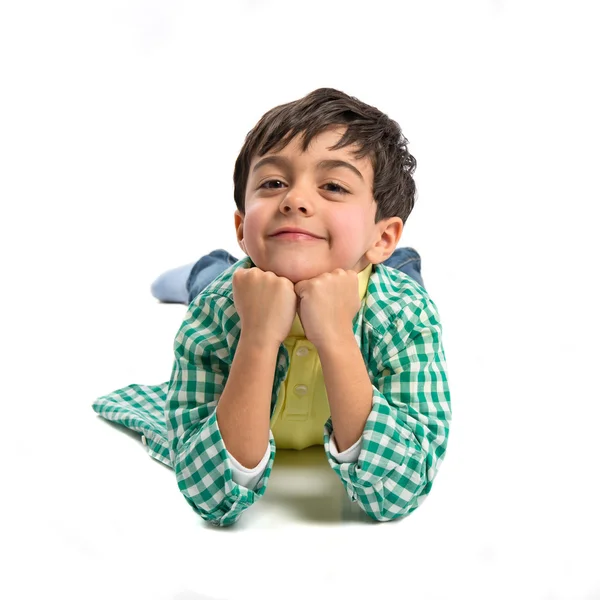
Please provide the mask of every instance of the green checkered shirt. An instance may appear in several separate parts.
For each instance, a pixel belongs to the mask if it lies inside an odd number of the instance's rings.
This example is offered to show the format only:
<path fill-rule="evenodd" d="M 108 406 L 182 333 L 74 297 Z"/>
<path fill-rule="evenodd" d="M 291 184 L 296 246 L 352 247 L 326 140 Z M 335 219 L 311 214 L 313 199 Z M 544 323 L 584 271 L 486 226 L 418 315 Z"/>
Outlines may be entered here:
<path fill-rule="evenodd" d="M 451 415 L 450 397 L 437 308 L 426 291 L 408 275 L 384 265 L 373 265 L 365 296 L 353 322 L 353 330 L 372 384 L 373 404 L 363 432 L 359 457 L 355 463 L 340 463 L 330 454 L 331 418 L 324 425 L 324 449 L 331 467 L 339 477 L 351 501 L 356 502 L 374 520 L 387 521 L 408 515 L 419 506 L 428 494 L 446 451 Z M 225 386 L 240 337 L 240 320 L 233 301 L 232 277 L 236 269 L 256 266 L 249 257 L 244 257 L 219 275 L 190 304 L 174 341 L 175 360 L 169 382 L 152 386 L 132 384 L 97 399 L 92 406 L 99 415 L 143 434 L 150 455 L 174 469 L 179 488 L 188 504 L 206 521 L 219 526 L 230 526 L 265 493 L 275 457 L 275 439 L 270 431 L 270 457 L 266 469 L 254 490 L 234 482 L 230 460 L 216 420 L 216 406 Z M 281 344 L 276 365 L 271 401 L 272 417 L 280 387 L 286 378 L 290 362 L 288 350 Z"/>

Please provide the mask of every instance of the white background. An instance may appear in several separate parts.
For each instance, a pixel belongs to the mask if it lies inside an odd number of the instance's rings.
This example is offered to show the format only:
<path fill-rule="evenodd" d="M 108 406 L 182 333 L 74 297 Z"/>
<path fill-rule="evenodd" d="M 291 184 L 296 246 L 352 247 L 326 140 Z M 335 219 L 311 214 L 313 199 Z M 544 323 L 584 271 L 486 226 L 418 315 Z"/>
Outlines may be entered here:
<path fill-rule="evenodd" d="M 444 2 L 233 1 L 220 3 L 158 1 L 19 1 L 0 4 L 0 185 L 2 425 L 2 598 L 130 598 L 191 600 L 256 598 L 600 599 L 599 335 L 598 252 L 599 152 L 598 21 L 593 2 L 464 1 Z M 186 307 L 160 304 L 149 293 L 150 282 L 164 270 L 193 261 L 217 247 L 241 257 L 233 226 L 233 165 L 246 134 L 266 110 L 323 86 L 337 88 L 381 109 L 401 124 L 417 162 L 418 199 L 400 242 L 422 253 L 424 281 L 442 316 L 454 415 L 447 456 L 428 500 L 409 519 L 375 525 L 350 512 L 340 483 L 315 452 L 282 454 L 265 497 L 230 530 L 209 528 L 184 501 L 172 472 L 147 456 L 138 439 L 96 417 L 90 406 L 96 397 L 130 383 L 154 384 L 168 380 L 172 364 L 172 342 Z"/>

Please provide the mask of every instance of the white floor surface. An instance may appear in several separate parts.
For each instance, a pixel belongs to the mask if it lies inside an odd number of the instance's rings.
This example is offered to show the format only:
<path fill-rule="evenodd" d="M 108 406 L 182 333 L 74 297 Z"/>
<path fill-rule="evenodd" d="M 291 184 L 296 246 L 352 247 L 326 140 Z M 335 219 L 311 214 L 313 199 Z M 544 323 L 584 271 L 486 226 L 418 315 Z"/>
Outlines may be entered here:
<path fill-rule="evenodd" d="M 2 430 L 1 554 L 0 598 L 192 600 L 400 598 L 410 600 L 591 600 L 600 598 L 600 442 L 598 244 L 599 167 L 598 23 L 593 2 L 286 3 L 241 1 L 214 5 L 139 0 L 128 2 L 16 2 L 0 6 L 0 198 Z M 425 283 L 441 314 L 454 414 L 447 455 L 427 501 L 407 519 L 391 523 L 372 523 L 350 502 L 320 449 L 278 452 L 267 494 L 232 528 L 218 529 L 204 523 L 184 501 L 172 471 L 150 458 L 137 437 L 97 417 L 90 407 L 96 397 L 131 383 L 154 384 L 168 380 L 172 365 L 172 344 L 186 307 L 157 303 L 149 293 L 150 282 L 160 273 L 221 247 L 241 257 L 233 231 L 232 167 L 245 135 L 268 108 L 297 98 L 320 86 L 336 87 L 380 108 L 402 125 L 417 159 L 418 199 L 400 244 L 416 247 L 422 255 Z"/>

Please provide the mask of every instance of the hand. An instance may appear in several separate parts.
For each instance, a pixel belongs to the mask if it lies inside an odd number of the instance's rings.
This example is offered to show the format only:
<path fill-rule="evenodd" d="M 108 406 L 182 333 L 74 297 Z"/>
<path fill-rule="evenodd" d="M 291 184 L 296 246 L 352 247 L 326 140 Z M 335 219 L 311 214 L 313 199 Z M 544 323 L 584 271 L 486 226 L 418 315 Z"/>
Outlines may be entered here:
<path fill-rule="evenodd" d="M 348 332 L 352 333 L 352 322 L 361 305 L 358 290 L 358 275 L 355 271 L 338 268 L 333 271 L 324 273 L 314 278 L 297 282 L 294 287 L 295 292 L 298 297 L 297 310 L 307 339 L 317 347 L 332 340 L 347 338 Z"/>
<path fill-rule="evenodd" d="M 242 334 L 246 335 L 262 344 L 281 344 L 289 334 L 296 312 L 297 298 L 294 289 L 294 284 L 287 278 L 278 276 L 270 271 L 265 272 L 256 266 L 249 269 L 240 268 L 235 271 L 232 279 L 234 304 L 240 317 Z"/>

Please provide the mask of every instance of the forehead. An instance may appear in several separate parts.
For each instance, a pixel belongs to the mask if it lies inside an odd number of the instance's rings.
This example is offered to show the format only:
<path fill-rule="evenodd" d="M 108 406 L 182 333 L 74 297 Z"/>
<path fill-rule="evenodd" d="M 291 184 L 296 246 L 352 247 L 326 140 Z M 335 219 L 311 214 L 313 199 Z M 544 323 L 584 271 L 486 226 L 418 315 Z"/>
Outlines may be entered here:
<path fill-rule="evenodd" d="M 332 127 L 321 132 L 312 138 L 306 150 L 303 149 L 303 132 L 296 135 L 283 147 L 275 146 L 276 150 L 271 150 L 262 156 L 254 155 L 251 161 L 250 170 L 251 174 L 265 165 L 274 165 L 283 168 L 302 163 L 323 170 L 328 170 L 336 168 L 344 168 L 365 182 L 372 181 L 373 177 L 373 169 L 371 159 L 367 156 L 357 159 L 355 154 L 360 148 L 356 143 L 332 150 L 345 132 L 345 127 Z"/>

